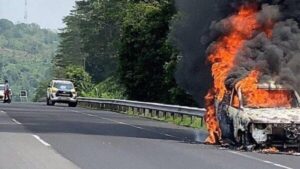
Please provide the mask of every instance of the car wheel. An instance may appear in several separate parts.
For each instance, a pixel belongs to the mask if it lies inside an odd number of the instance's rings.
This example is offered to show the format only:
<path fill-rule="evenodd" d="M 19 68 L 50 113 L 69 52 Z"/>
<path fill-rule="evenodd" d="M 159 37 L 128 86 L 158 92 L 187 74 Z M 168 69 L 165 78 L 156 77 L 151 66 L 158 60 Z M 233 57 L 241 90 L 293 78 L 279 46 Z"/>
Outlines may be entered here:
<path fill-rule="evenodd" d="M 54 106 L 55 104 L 54 100 L 53 102 L 50 98 L 48 99 L 49 105 Z"/>
<path fill-rule="evenodd" d="M 240 148 L 238 149 L 243 149 L 247 151 L 253 151 L 253 150 L 256 146 L 252 141 L 250 135 L 246 130 L 246 132 L 240 131 L 239 131 L 236 138 L 235 139 L 237 144 Z"/>
<path fill-rule="evenodd" d="M 77 102 L 73 103 L 69 103 L 69 105 L 68 103 L 69 107 L 76 107 L 77 106 Z"/>
<path fill-rule="evenodd" d="M 239 130 L 236 137 L 235 136 L 235 140 L 238 146 L 242 146 L 243 144 L 243 142 L 244 138 L 243 140 L 244 135 L 242 131 Z"/>
<path fill-rule="evenodd" d="M 50 104 L 48 96 L 46 99 L 46 103 L 49 107 Z"/>

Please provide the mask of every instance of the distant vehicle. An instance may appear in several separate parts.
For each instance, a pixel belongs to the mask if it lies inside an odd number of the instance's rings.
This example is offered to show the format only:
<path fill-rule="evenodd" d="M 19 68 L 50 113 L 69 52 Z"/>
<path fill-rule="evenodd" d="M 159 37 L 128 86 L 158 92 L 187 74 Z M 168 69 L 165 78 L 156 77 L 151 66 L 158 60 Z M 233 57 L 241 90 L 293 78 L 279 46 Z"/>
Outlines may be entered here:
<path fill-rule="evenodd" d="M 252 105 L 247 102 L 247 96 L 242 91 L 242 89 L 233 89 L 232 92 L 228 93 L 221 102 L 215 101 L 215 107 L 217 111 L 217 116 L 219 121 L 223 139 L 231 140 L 240 145 L 246 148 L 258 146 L 260 147 L 271 146 L 282 148 L 295 148 L 300 151 L 300 100 L 299 93 L 291 88 L 280 86 L 282 85 L 269 84 L 267 83 L 258 85 L 258 89 L 268 93 L 268 98 L 260 98 L 265 101 L 272 100 L 271 96 L 276 93 L 285 93 L 289 96 L 288 105 L 274 106 L 262 103 L 255 106 Z"/>
<path fill-rule="evenodd" d="M 1 102 L 10 103 L 11 102 L 12 94 L 11 89 L 9 89 L 10 91 L 10 100 L 8 100 L 4 101 L 4 84 L 0 84 L 0 100 Z"/>
<path fill-rule="evenodd" d="M 67 80 L 52 80 L 49 85 L 47 91 L 47 105 L 55 105 L 55 103 L 66 103 L 70 106 L 68 107 L 76 107 L 77 105 L 77 93 L 74 86 L 72 82 Z"/>
<path fill-rule="evenodd" d="M 0 84 L 0 101 L 3 101 L 4 97 L 4 84 Z"/>

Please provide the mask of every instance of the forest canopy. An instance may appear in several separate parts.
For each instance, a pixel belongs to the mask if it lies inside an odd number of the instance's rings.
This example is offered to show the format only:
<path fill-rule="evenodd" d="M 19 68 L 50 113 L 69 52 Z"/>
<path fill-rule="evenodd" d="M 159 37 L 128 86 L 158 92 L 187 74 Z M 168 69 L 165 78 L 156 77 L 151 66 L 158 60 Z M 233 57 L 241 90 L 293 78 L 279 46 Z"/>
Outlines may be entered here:
<path fill-rule="evenodd" d="M 187 105 L 195 105 L 195 103 L 190 95 L 186 94 L 176 83 L 174 76 L 177 64 L 180 60 L 179 53 L 171 44 L 169 36 L 173 20 L 177 14 L 174 0 L 150 0 L 146 1 L 138 0 L 131 1 L 125 0 L 87 0 L 83 1 L 77 1 L 75 6 L 69 16 L 65 17 L 64 22 L 66 26 L 59 35 L 61 39 L 57 54 L 54 58 L 55 70 L 55 76 L 60 76 L 67 77 L 67 74 L 73 74 L 71 69 L 67 67 L 74 66 L 80 67 L 91 76 L 92 85 L 88 82 L 82 82 L 83 86 L 93 86 L 90 88 L 82 88 L 81 92 L 84 96 L 117 98 L 153 102 Z M 59 72 L 66 72 L 64 75 Z"/>
<path fill-rule="evenodd" d="M 14 99 L 19 99 L 18 95 L 21 90 L 27 90 L 28 92 L 29 99 L 33 99 L 36 91 L 40 83 L 48 78 L 52 77 L 52 60 L 55 54 L 59 40 L 57 33 L 50 30 L 45 29 L 41 29 L 37 24 L 23 24 L 25 23 L 15 24 L 8 20 L 4 19 L 0 19 L 0 80 L 2 84 L 5 78 L 8 80 L 13 91 Z"/>

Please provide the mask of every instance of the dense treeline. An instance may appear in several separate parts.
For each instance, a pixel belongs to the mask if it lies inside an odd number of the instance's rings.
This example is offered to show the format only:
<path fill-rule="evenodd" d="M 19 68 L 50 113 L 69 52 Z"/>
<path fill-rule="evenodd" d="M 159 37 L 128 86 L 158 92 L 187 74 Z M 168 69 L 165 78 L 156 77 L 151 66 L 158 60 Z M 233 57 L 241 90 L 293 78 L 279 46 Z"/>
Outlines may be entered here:
<path fill-rule="evenodd" d="M 24 89 L 29 91 L 29 99 L 33 99 L 35 91 L 38 87 L 40 82 L 46 79 L 51 77 L 51 71 L 52 67 L 51 61 L 55 54 L 56 49 L 58 44 L 58 38 L 57 33 L 45 29 L 41 29 L 38 25 L 34 24 L 15 24 L 8 20 L 4 19 L 0 19 L 0 79 L 2 84 L 4 79 L 9 80 L 14 95 L 17 96 L 20 90 Z M 19 99 L 16 96 L 15 99 Z"/>
<path fill-rule="evenodd" d="M 169 35 L 171 23 L 176 14 L 173 0 L 151 0 L 145 1 L 137 0 L 133 1 L 123 0 L 86 0 L 84 1 L 77 1 L 74 9 L 64 20 L 66 26 L 60 34 L 61 40 L 57 54 L 54 59 L 55 69 L 55 76 L 59 76 L 74 79 L 78 84 L 82 95 L 90 96 L 116 98 L 124 98 L 134 100 L 169 103 L 173 104 L 194 105 L 193 99 L 177 86 L 174 76 L 179 59 L 177 50 L 171 45 Z M 73 71 L 79 72 L 82 76 L 77 75 Z"/>

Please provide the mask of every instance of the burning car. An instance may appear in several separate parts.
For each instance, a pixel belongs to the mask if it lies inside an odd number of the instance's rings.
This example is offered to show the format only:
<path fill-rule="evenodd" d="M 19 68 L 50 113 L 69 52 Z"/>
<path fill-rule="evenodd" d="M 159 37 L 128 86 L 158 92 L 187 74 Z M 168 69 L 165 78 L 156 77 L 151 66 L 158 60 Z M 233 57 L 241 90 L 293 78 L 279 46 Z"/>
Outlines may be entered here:
<path fill-rule="evenodd" d="M 236 86 L 231 92 L 227 92 L 221 102 L 217 101 L 215 103 L 215 108 L 223 139 L 229 139 L 234 141 L 238 144 L 242 145 L 246 147 L 250 145 L 258 145 L 262 147 L 268 146 L 272 146 L 286 148 L 298 148 L 300 151 L 300 98 L 298 93 L 292 88 L 272 83 L 257 84 L 254 92 L 248 92 L 241 87 Z M 253 99 L 255 97 L 254 93 L 258 93 L 257 98 Z M 255 102 L 251 101 L 255 99 Z"/>

